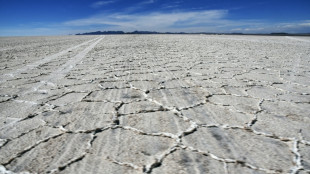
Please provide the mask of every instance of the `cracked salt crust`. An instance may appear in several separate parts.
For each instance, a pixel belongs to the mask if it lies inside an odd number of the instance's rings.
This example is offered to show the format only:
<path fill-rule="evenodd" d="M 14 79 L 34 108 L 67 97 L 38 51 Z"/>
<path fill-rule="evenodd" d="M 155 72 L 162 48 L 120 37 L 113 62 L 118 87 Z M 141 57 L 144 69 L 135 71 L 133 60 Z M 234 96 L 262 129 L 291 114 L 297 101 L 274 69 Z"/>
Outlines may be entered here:
<path fill-rule="evenodd" d="M 116 35 L 103 37 L 90 36 L 47 37 L 11 39 L 0 38 L 1 49 L 0 78 L 0 173 L 28 172 L 34 173 L 200 173 L 309 173 L 310 136 L 309 103 L 309 43 L 303 38 L 282 37 L 179 35 Z M 48 41 L 43 43 L 42 38 Z"/>

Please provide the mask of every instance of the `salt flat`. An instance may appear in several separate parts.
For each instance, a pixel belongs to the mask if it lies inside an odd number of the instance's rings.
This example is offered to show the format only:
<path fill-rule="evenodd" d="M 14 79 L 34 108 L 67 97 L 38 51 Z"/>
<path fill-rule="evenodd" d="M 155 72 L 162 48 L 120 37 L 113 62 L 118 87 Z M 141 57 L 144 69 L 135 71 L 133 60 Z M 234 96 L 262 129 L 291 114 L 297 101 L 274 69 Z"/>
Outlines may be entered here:
<path fill-rule="evenodd" d="M 234 36 L 210 35 L 108 35 L 102 36 L 17 37 L 0 37 L 0 173 L 97 173 L 222 173 L 310 173 L 310 37 Z"/>

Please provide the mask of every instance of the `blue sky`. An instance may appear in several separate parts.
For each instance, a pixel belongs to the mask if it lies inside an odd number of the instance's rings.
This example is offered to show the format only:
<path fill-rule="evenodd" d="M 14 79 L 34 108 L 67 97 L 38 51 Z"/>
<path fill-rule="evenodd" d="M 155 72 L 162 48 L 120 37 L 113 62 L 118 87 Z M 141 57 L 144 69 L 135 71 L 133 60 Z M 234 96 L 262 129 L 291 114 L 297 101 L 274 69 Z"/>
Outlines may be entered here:
<path fill-rule="evenodd" d="M 142 30 L 166 32 L 231 32 L 256 33 L 284 32 L 295 33 L 310 33 L 310 0 L 213 0 L 92 0 L 0 0 L 0 36 L 41 35 L 65 35 L 93 31 L 120 30 L 127 31 Z"/>

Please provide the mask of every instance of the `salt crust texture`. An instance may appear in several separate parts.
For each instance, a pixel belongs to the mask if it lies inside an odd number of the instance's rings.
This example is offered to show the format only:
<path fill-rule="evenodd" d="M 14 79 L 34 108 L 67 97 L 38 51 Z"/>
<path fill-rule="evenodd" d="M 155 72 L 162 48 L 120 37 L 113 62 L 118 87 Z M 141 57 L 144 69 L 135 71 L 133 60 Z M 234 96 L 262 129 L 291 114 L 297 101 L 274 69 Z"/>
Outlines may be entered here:
<path fill-rule="evenodd" d="M 300 37 L 190 35 L 111 35 L 107 36 L 16 37 L 0 37 L 0 173 L 8 174 L 19 173 L 118 173 L 237 173 L 310 173 L 310 37 Z"/>

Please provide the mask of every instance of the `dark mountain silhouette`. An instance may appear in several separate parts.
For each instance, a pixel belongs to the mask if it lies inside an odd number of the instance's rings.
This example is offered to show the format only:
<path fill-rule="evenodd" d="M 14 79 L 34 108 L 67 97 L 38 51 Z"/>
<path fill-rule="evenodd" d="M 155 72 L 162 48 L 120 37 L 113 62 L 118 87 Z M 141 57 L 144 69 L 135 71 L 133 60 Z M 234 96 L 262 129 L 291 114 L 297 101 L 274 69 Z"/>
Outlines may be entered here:
<path fill-rule="evenodd" d="M 75 34 L 78 35 L 102 35 L 117 34 L 126 34 L 122 31 L 94 31 L 96 32 L 91 32 L 83 33 Z"/>
<path fill-rule="evenodd" d="M 147 31 L 139 31 L 137 30 L 132 32 L 116 31 L 97 31 L 93 32 L 79 33 L 75 35 L 108 35 L 130 34 L 210 34 L 215 35 L 213 34 L 222 35 L 263 35 L 280 36 L 310 36 L 310 33 L 292 33 L 278 32 L 266 34 L 267 33 L 256 33 L 252 34 L 244 33 L 220 33 L 202 32 L 165 32 Z"/>

